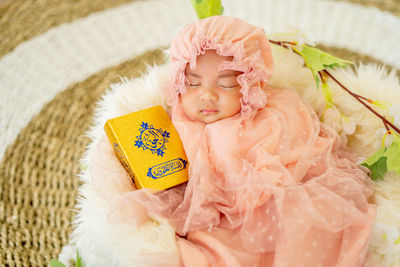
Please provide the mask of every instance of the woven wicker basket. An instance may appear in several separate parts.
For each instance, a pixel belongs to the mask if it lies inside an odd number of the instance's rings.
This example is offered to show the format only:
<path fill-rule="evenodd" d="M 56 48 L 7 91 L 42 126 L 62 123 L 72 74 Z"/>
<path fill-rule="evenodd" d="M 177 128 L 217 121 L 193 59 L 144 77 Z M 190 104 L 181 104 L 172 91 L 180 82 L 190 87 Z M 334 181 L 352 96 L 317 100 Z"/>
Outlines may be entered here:
<path fill-rule="evenodd" d="M 0 126 L 2 130 L 0 142 L 0 243 L 0 266 L 46 266 L 52 258 L 57 258 L 63 246 L 69 242 L 79 184 L 80 162 L 90 138 L 85 135 L 91 124 L 95 103 L 111 83 L 119 81 L 119 77 L 138 77 L 145 70 L 146 64 L 160 64 L 166 61 L 160 48 L 166 48 L 175 32 L 184 24 L 194 20 L 195 16 L 188 0 L 168 0 L 168 7 L 162 0 L 142 1 L 119 0 L 115 1 L 88 0 L 66 1 L 45 1 L 3 0 L 0 5 L 0 88 L 2 96 L 0 100 Z M 239 17 L 265 28 L 268 32 L 294 26 L 312 33 L 315 40 L 331 53 L 355 61 L 383 63 L 400 70 L 400 52 L 398 47 L 400 19 L 400 0 L 370 1 L 346 1 L 286 0 L 277 2 L 257 0 L 247 2 L 234 0 L 224 2 L 225 14 Z"/>

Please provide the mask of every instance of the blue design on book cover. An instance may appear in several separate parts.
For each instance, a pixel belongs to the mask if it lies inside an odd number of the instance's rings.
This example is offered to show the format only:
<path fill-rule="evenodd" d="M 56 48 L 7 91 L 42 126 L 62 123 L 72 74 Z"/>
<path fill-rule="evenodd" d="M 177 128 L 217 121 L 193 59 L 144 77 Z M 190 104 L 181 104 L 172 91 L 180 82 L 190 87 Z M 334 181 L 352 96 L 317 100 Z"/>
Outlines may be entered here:
<path fill-rule="evenodd" d="M 172 160 L 171 160 L 157 165 L 150 168 L 148 170 L 147 176 L 152 177 L 150 178 L 156 179 L 175 173 L 184 170 L 186 167 L 188 162 L 185 160 L 181 158 L 177 158 Z"/>
<path fill-rule="evenodd" d="M 136 138 L 135 145 L 136 146 L 145 150 L 149 149 L 153 154 L 157 154 L 158 156 L 162 156 L 165 154 L 164 150 L 166 149 L 165 145 L 168 141 L 169 136 L 170 138 L 170 133 L 161 129 L 161 128 L 157 129 L 152 125 L 148 123 L 142 122 L 139 129 L 140 133 Z"/>

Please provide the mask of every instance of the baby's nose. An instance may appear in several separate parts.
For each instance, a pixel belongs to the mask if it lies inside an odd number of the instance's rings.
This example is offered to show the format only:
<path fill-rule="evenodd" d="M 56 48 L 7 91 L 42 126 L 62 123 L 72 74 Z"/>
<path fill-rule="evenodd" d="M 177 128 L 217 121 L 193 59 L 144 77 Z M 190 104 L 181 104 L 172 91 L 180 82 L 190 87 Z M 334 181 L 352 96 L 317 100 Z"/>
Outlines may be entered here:
<path fill-rule="evenodd" d="M 205 101 L 216 101 L 218 100 L 218 96 L 214 89 L 210 88 L 205 88 L 207 89 L 203 89 L 200 96 L 200 100 Z"/>

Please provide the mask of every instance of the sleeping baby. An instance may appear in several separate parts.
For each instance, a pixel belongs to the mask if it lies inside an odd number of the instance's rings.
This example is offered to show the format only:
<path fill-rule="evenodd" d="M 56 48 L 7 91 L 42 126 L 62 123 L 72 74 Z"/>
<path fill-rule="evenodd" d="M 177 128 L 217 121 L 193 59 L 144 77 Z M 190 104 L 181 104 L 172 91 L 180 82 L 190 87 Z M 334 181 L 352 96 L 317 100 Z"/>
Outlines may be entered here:
<path fill-rule="evenodd" d="M 368 244 L 376 208 L 367 201 L 373 192 L 373 185 L 366 173 L 358 167 L 356 154 L 342 144 L 336 132 L 320 121 L 315 113 L 307 106 L 296 92 L 267 86 L 273 70 L 273 61 L 270 46 L 264 30 L 236 18 L 224 16 L 215 16 L 186 25 L 178 34 L 172 44 L 170 52 L 170 81 L 162 87 L 168 104 L 171 120 L 179 134 L 189 161 L 189 182 L 154 194 L 145 189 L 136 190 L 111 153 L 106 160 L 102 148 L 110 151 L 109 144 L 103 140 L 92 157 L 91 164 L 95 164 L 97 171 L 92 173 L 92 179 L 103 185 L 106 179 L 109 187 L 119 187 L 124 193 L 120 197 L 126 205 L 113 208 L 113 222 L 121 221 L 139 226 L 153 218 L 165 218 L 175 230 L 181 266 L 272 266 L 276 267 L 289 266 L 345 266 L 366 266 Z M 109 179 L 98 165 L 113 171 L 113 178 Z M 164 262 L 158 258 L 159 266 L 169 266 L 168 257 Z"/>

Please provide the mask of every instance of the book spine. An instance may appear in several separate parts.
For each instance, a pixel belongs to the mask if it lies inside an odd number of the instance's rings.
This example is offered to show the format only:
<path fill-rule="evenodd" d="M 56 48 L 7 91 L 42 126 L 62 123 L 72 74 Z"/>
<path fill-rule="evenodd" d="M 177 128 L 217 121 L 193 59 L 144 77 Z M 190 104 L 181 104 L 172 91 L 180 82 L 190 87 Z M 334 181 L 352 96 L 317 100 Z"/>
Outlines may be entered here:
<path fill-rule="evenodd" d="M 136 188 L 141 188 L 140 185 L 135 182 L 135 176 L 133 171 L 128 161 L 120 142 L 119 141 L 116 136 L 111 123 L 107 121 L 104 127 L 104 129 L 109 140 L 117 157 L 125 169 L 132 180 L 135 184 Z"/>

